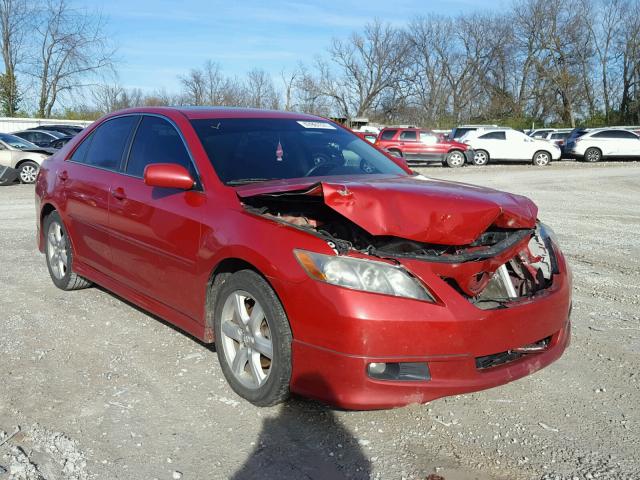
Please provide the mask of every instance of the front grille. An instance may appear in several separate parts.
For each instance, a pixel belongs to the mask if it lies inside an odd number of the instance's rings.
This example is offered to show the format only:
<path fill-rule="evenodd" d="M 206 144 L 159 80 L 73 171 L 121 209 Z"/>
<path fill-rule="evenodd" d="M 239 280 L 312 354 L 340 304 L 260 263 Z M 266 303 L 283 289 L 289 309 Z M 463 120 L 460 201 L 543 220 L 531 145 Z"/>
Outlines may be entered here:
<path fill-rule="evenodd" d="M 475 358 L 476 368 L 482 370 L 513 362 L 525 356 L 536 354 L 545 351 L 549 346 L 552 337 L 547 337 L 531 344 L 530 344 L 511 350 Z"/>

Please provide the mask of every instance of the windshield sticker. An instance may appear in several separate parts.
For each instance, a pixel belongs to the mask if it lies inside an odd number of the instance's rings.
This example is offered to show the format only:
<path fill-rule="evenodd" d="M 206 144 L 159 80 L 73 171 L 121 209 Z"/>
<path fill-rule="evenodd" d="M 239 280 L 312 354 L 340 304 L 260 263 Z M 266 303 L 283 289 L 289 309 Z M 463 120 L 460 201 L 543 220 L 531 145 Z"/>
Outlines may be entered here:
<path fill-rule="evenodd" d="M 296 122 L 305 128 L 326 129 L 336 130 L 336 127 L 327 122 L 311 121 L 298 121 Z"/>

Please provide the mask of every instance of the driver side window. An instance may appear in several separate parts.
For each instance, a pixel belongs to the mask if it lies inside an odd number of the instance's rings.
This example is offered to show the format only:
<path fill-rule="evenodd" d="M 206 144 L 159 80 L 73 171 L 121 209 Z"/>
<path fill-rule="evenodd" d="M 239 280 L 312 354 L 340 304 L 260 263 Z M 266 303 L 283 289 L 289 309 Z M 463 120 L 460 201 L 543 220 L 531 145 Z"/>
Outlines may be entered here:
<path fill-rule="evenodd" d="M 151 116 L 144 116 L 136 132 L 127 163 L 126 168 L 126 173 L 133 176 L 142 178 L 146 165 L 161 163 L 179 164 L 187 169 L 194 179 L 196 176 L 196 172 L 182 139 L 174 127 L 167 121 L 159 117 Z"/>

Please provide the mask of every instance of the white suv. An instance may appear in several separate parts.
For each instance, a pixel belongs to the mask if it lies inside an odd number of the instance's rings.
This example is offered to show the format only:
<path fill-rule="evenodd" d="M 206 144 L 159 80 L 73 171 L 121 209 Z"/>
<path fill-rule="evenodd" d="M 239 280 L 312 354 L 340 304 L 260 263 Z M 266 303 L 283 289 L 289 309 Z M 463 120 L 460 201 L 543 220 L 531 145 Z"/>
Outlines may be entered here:
<path fill-rule="evenodd" d="M 486 130 L 480 131 L 475 135 L 469 134 L 462 140 L 474 150 L 474 157 L 472 161 L 473 165 L 486 165 L 490 160 L 513 161 L 527 161 L 539 166 L 546 166 L 553 160 L 559 160 L 561 156 L 561 149 L 553 143 L 543 140 L 534 139 L 519 131 L 509 129 L 507 130 Z"/>
<path fill-rule="evenodd" d="M 566 152 L 573 157 L 590 162 L 597 162 L 604 158 L 610 157 L 631 158 L 640 158 L 640 137 L 633 132 L 623 129 L 608 128 L 606 129 L 597 129 L 590 131 L 579 137 L 571 139 L 566 143 L 565 148 Z"/>

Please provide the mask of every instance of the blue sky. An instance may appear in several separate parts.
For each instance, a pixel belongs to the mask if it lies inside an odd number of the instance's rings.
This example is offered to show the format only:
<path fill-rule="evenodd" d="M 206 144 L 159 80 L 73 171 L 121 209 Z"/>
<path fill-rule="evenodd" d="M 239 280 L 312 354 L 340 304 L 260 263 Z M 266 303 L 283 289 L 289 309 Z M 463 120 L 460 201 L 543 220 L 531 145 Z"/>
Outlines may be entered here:
<path fill-rule="evenodd" d="M 101 12 L 108 22 L 107 29 L 117 48 L 119 81 L 125 88 L 139 87 L 146 91 L 162 87 L 171 91 L 179 89 L 178 76 L 210 59 L 220 64 L 226 75 L 242 75 L 253 68 L 263 68 L 276 77 L 283 70 L 294 70 L 299 62 L 310 63 L 315 55 L 324 53 L 332 37 L 345 37 L 376 17 L 393 24 L 404 25 L 415 17 L 431 13 L 452 15 L 469 10 L 497 8 L 501 3 L 497 0 L 450 0 L 446 1 L 368 0 L 319 1 L 277 0 L 261 1 L 253 0 L 231 1 L 205 0 L 111 0 L 107 2 L 96 0 L 86 0 L 79 4 Z"/>

